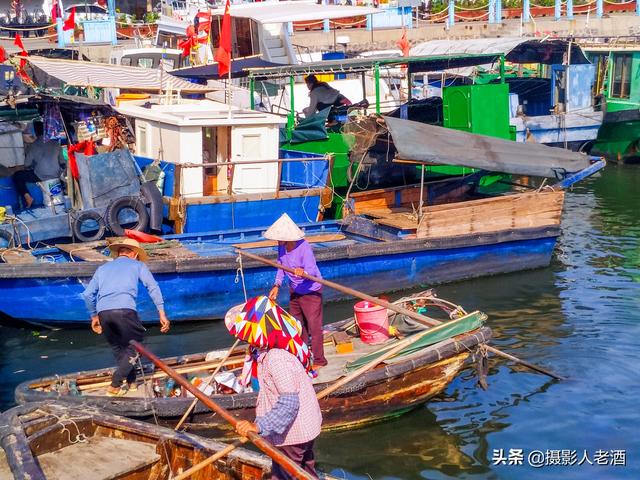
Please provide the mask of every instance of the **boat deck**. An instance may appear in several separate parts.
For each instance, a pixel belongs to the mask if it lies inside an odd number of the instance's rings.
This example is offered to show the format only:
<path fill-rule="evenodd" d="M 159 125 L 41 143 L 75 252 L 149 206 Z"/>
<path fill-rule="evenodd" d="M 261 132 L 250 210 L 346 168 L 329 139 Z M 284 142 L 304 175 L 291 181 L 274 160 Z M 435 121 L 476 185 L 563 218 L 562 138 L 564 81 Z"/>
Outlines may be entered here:
<path fill-rule="evenodd" d="M 347 364 L 361 357 L 386 347 L 391 344 L 395 343 L 398 339 L 392 338 L 383 343 L 374 345 L 363 343 L 359 337 L 349 337 L 353 346 L 353 351 L 348 353 L 338 353 L 337 348 L 331 338 L 333 332 L 325 335 L 325 355 L 328 361 L 328 365 L 320 369 L 318 375 L 313 381 L 314 384 L 320 384 L 334 381 L 345 375 Z M 139 386 L 136 391 L 130 391 L 126 393 L 125 398 L 148 398 L 153 397 L 153 388 L 152 381 L 149 377 L 145 384 Z M 106 396 L 108 382 L 104 382 L 105 384 L 98 388 L 88 390 L 83 394 L 94 396 Z M 215 367 L 215 363 L 199 371 L 191 372 L 194 375 L 206 379 L 212 372 Z M 238 358 L 234 366 L 233 361 L 228 371 L 239 373 L 244 356 Z M 224 352 L 221 351 L 219 356 L 217 352 L 212 352 L 210 355 L 217 358 L 224 356 Z M 141 381 L 140 376 L 137 381 Z"/>
<path fill-rule="evenodd" d="M 156 444 L 123 439 L 99 436 L 89 437 L 86 442 L 78 442 L 61 449 L 38 456 L 38 461 L 48 480 L 110 480 L 120 478 L 121 475 L 141 469 L 158 461 L 161 457 L 156 452 Z M 12 478 L 3 476 L 0 478 Z"/>

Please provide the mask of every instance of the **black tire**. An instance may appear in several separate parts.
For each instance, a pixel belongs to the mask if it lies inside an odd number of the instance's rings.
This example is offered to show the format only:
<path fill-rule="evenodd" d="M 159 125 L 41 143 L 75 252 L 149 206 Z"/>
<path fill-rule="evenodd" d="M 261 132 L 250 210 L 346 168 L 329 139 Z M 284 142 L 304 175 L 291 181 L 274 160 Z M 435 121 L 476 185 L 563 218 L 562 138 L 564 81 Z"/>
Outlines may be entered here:
<path fill-rule="evenodd" d="M 149 221 L 149 214 L 143 202 L 139 197 L 133 196 L 125 196 L 112 201 L 107 208 L 105 215 L 106 222 L 108 227 L 115 235 L 120 236 L 124 235 L 124 229 L 119 222 L 119 214 L 124 209 L 131 209 L 135 211 L 138 216 L 138 220 L 130 229 L 132 230 L 143 231 L 147 229 Z"/>
<path fill-rule="evenodd" d="M 82 211 L 72 221 L 71 228 L 73 236 L 82 242 L 90 242 L 102 239 L 106 231 L 106 226 L 103 217 L 96 211 Z M 98 228 L 93 235 L 87 235 L 82 230 L 82 225 L 88 221 L 94 221 L 98 224 Z"/>
<path fill-rule="evenodd" d="M 8 247 L 12 245 L 13 241 L 13 234 L 10 232 L 4 229 L 0 229 L 0 248 Z M 4 245 L 4 244 L 6 240 L 6 245 Z"/>

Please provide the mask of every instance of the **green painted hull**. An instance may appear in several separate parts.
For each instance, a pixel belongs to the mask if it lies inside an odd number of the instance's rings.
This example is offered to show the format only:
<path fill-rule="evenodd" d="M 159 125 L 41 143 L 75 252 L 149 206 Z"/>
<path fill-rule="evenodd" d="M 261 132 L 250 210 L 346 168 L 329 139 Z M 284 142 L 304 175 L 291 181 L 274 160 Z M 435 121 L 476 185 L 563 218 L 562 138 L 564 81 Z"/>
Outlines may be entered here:
<path fill-rule="evenodd" d="M 601 126 L 595 143 L 591 150 L 591 154 L 604 156 L 608 159 L 624 163 L 637 163 L 640 159 L 640 153 L 637 148 L 640 138 L 640 112 L 636 109 L 623 112 L 615 112 L 616 116 L 607 115 Z"/>

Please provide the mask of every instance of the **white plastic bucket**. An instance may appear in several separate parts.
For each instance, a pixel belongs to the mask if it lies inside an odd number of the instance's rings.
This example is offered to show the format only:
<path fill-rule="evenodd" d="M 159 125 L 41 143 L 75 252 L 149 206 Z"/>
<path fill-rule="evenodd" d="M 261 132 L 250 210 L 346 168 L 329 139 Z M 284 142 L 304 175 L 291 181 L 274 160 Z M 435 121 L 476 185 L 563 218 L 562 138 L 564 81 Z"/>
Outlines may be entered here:
<path fill-rule="evenodd" d="M 45 206 L 64 205 L 64 196 L 63 191 L 62 184 L 59 179 L 51 179 L 38 182 L 38 184 L 43 193 L 43 198 Z"/>

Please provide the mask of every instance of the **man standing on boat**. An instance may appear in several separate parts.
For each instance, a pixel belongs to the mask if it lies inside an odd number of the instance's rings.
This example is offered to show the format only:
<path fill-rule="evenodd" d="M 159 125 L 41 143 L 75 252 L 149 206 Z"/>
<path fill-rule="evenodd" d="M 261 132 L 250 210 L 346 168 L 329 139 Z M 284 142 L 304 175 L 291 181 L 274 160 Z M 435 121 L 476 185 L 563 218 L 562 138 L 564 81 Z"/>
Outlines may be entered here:
<path fill-rule="evenodd" d="M 285 212 L 264 234 L 265 238 L 278 241 L 278 262 L 285 266 L 295 270 L 295 275 L 278 269 L 274 285 L 269 294 L 269 299 L 276 301 L 279 290 L 286 276 L 289 282 L 290 298 L 289 313 L 301 322 L 303 331 L 302 338 L 310 346 L 313 356 L 313 370 L 328 365 L 324 354 L 323 339 L 323 310 L 322 285 L 302 277 L 303 272 L 321 278 L 311 246 L 304 238 L 304 233 Z"/>
<path fill-rule="evenodd" d="M 104 264 L 98 268 L 83 294 L 87 306 L 91 314 L 91 329 L 98 334 L 104 334 L 113 352 L 118 367 L 113 375 L 111 385 L 106 392 L 108 396 L 124 395 L 128 391 L 137 389 L 135 382 L 136 376 L 133 359 L 137 357 L 135 350 L 129 343 L 131 339 L 142 343 L 145 330 L 137 315 L 136 304 L 138 293 L 138 286 L 140 282 L 146 287 L 159 313 L 162 334 L 169 331 L 170 323 L 164 311 L 164 301 L 159 287 L 148 268 L 143 262 L 147 260 L 147 255 L 136 240 L 128 238 L 108 245 L 112 256 L 115 260 Z"/>

